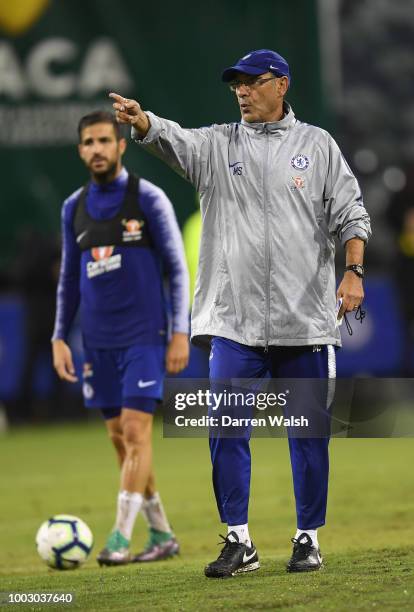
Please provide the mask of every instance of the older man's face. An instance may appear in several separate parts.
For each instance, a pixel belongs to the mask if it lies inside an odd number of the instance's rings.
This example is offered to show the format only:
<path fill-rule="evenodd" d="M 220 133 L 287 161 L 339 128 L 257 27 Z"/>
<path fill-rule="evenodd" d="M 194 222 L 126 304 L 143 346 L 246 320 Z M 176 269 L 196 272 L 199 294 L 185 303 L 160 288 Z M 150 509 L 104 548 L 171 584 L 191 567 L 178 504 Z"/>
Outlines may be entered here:
<path fill-rule="evenodd" d="M 229 84 L 232 91 L 235 92 L 240 109 L 242 118 L 249 123 L 254 122 L 264 122 L 277 121 L 281 115 L 283 102 L 283 98 L 288 88 L 288 81 L 287 77 L 277 77 L 269 71 L 258 76 L 254 76 L 243 73 L 238 73 L 234 80 Z"/>

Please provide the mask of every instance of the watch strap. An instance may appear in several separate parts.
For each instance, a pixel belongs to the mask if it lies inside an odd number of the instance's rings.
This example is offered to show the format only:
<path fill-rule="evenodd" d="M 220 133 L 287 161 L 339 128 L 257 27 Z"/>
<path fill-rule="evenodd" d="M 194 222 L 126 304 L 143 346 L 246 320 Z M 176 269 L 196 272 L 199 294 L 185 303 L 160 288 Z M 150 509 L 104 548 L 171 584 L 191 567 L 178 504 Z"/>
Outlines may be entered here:
<path fill-rule="evenodd" d="M 352 264 L 345 267 L 345 271 L 351 271 L 355 273 L 358 277 L 363 278 L 365 273 L 363 265 L 359 264 Z"/>

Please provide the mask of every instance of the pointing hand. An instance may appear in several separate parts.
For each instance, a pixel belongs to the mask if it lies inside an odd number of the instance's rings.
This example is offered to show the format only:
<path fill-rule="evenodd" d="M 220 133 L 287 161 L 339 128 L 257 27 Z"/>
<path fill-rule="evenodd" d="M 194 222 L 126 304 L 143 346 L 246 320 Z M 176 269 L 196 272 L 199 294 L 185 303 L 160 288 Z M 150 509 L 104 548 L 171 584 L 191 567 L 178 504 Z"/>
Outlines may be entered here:
<path fill-rule="evenodd" d="M 149 132 L 150 122 L 148 117 L 136 100 L 126 98 L 117 93 L 111 92 L 108 96 L 114 100 L 113 107 L 115 111 L 115 115 L 118 122 L 124 124 L 128 124 L 134 127 L 142 138 Z"/>

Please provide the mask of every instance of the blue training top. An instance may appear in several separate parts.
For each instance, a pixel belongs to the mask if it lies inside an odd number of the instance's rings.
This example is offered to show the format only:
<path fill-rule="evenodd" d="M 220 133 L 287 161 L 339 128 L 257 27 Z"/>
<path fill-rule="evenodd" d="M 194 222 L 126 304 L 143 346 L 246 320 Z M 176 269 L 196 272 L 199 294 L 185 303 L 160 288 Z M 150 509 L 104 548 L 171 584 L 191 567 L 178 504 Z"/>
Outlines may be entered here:
<path fill-rule="evenodd" d="M 117 348 L 130 346 L 134 344 L 163 344 L 166 340 L 167 327 L 166 306 L 163 292 L 162 265 L 168 274 L 172 317 L 172 332 L 188 333 L 189 281 L 181 235 L 170 200 L 162 190 L 147 180 L 139 179 L 139 203 L 147 221 L 151 237 L 155 248 L 118 246 L 101 250 L 101 257 L 114 257 L 116 265 L 95 276 L 87 275 L 88 264 L 95 262 L 91 249 L 81 251 L 76 240 L 73 223 L 78 200 L 82 188 L 73 193 L 64 203 L 62 210 L 62 231 L 63 241 L 61 266 L 57 294 L 57 306 L 53 339 L 61 338 L 66 340 L 74 317 L 80 304 L 81 327 L 85 346 L 92 348 Z M 118 213 L 124 199 L 128 180 L 128 173 L 124 167 L 120 174 L 112 183 L 101 185 L 91 182 L 86 199 L 87 213 L 96 220 L 112 218 Z"/>

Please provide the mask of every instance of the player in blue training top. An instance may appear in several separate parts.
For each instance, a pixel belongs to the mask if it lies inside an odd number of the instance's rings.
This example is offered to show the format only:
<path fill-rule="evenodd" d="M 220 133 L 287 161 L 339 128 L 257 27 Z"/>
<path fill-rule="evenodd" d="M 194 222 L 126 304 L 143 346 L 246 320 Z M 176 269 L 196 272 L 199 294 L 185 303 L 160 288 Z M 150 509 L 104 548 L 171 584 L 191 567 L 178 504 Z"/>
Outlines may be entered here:
<path fill-rule="evenodd" d="M 189 283 L 181 236 L 171 203 L 163 191 L 148 181 L 128 173 L 121 161 L 126 148 L 126 140 L 121 137 L 119 125 L 111 113 L 98 111 L 81 118 L 79 125 L 79 155 L 90 171 L 91 181 L 64 201 L 62 213 L 63 245 L 54 334 L 52 339 L 54 366 L 61 379 L 73 382 L 77 381 L 67 335 L 79 305 L 85 355 L 83 374 L 83 392 L 87 408 L 100 408 L 121 467 L 121 482 L 115 524 L 98 559 L 99 564 L 116 565 L 134 561 L 153 561 L 176 555 L 179 547 L 168 521 L 155 485 L 152 467 L 152 424 L 155 407 L 162 395 L 164 371 L 174 374 L 187 367 L 189 352 L 188 331 Z M 129 549 L 135 519 L 140 509 L 148 522 L 150 534 L 148 545 L 140 555 L 132 556 Z M 169 340 L 162 277 L 162 269 L 168 273 L 172 316 L 172 334 Z"/>

